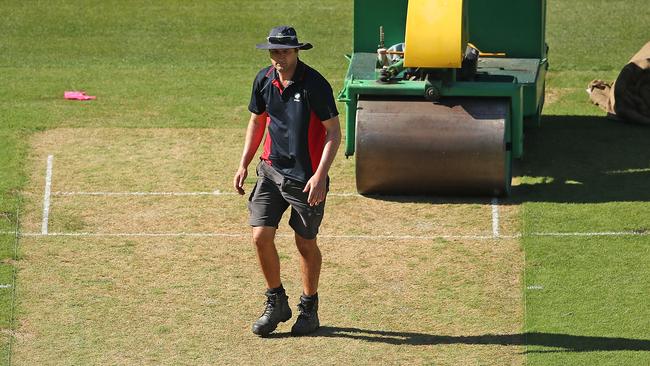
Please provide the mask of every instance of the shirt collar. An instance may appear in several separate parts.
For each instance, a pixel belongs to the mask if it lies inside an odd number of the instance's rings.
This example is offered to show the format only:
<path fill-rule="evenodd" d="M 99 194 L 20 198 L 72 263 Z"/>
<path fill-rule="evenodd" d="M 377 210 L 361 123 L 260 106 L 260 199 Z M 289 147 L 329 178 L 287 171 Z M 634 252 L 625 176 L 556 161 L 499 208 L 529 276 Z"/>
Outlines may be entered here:
<path fill-rule="evenodd" d="M 299 59 L 298 58 L 296 68 L 293 75 L 290 83 L 288 84 L 290 85 L 303 80 L 305 72 L 305 64 Z M 274 68 L 274 79 L 279 81 L 279 76 L 278 72 Z"/>

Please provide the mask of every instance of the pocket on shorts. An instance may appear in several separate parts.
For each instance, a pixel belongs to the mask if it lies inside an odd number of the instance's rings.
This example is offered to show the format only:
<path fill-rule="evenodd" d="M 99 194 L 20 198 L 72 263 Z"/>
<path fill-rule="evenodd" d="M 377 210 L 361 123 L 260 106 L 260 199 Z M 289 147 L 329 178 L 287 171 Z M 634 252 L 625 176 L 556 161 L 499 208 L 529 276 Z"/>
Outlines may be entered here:
<path fill-rule="evenodd" d="M 255 184 L 250 193 L 248 201 L 251 202 L 259 184 L 260 180 L 261 179 L 258 179 Z"/>

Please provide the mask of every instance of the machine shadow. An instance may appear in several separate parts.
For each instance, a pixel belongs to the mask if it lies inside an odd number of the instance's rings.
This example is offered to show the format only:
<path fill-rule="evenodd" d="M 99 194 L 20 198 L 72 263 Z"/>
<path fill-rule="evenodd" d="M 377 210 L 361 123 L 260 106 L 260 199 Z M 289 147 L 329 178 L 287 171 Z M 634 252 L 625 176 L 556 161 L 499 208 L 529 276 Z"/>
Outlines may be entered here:
<path fill-rule="evenodd" d="M 650 351 L 650 340 L 623 338 L 601 337 L 546 333 L 500 334 L 491 334 L 472 336 L 446 336 L 409 332 L 400 332 L 362 329 L 351 327 L 343 327 L 323 326 L 310 337 L 322 337 L 343 338 L 395 345 L 430 345 L 463 344 L 468 345 L 539 346 L 553 348 L 548 350 L 532 350 L 525 353 L 616 351 Z M 289 333 L 270 334 L 269 338 L 282 338 L 291 337 Z"/>
<path fill-rule="evenodd" d="M 650 148 L 647 147 L 650 142 L 650 127 L 609 120 L 603 117 L 546 115 L 542 119 L 541 126 L 525 126 L 524 159 L 514 162 L 512 191 L 510 197 L 503 197 L 498 201 L 502 205 L 532 202 L 595 203 L 619 201 L 650 201 Z M 485 203 L 490 201 L 491 197 L 453 196 L 432 197 L 428 196 L 397 196 L 367 195 L 368 198 L 396 202 L 444 203 Z"/>
<path fill-rule="evenodd" d="M 512 187 L 511 198 L 506 201 L 513 203 L 535 202 L 596 203 L 618 201 L 650 201 L 650 150 L 647 146 L 650 141 L 650 127 L 609 120 L 603 117 L 581 116 L 543 116 L 541 126 L 531 126 L 525 130 L 524 159 L 515 166 L 514 175 L 520 179 L 521 183 Z"/>

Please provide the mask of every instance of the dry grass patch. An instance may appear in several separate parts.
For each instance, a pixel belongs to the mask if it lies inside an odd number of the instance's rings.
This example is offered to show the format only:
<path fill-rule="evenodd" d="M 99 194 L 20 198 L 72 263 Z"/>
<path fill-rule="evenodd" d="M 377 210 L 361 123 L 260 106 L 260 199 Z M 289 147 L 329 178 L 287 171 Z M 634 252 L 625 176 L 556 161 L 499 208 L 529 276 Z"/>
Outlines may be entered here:
<path fill-rule="evenodd" d="M 568 95 L 576 90 L 576 88 L 547 88 L 545 95 L 545 100 L 544 102 L 547 106 L 553 104 L 559 101 Z"/>
<path fill-rule="evenodd" d="M 59 196 L 52 199 L 49 226 L 49 232 L 137 233 L 162 233 L 199 232 L 238 233 L 247 228 L 248 212 L 245 198 L 230 196 L 226 197 L 220 196 L 163 197 L 157 196 L 134 197 L 128 196 Z M 35 214 L 24 218 L 23 231 L 39 231 L 41 212 L 37 210 L 32 210 Z"/>
<path fill-rule="evenodd" d="M 343 197 L 330 197 L 327 202 L 325 217 L 322 229 L 322 234 L 339 235 L 395 235 L 434 236 L 457 235 L 491 235 L 491 208 L 490 204 L 470 203 L 459 203 L 453 204 L 427 199 L 421 199 L 396 201 L 389 198 Z"/>
<path fill-rule="evenodd" d="M 248 230 L 247 198 L 238 196 L 58 196 L 51 198 L 49 231 L 60 233 L 80 232 L 103 233 L 171 233 L 192 232 L 237 234 Z M 340 197 L 328 198 L 325 217 L 321 231 L 321 235 L 404 236 L 414 236 L 479 235 L 488 236 L 492 234 L 490 205 L 477 204 L 455 204 L 424 202 L 394 202 L 356 196 Z M 38 196 L 32 196 L 23 221 L 23 232 L 40 232 L 42 205 Z M 293 233 L 288 224 L 290 210 L 286 210 L 279 233 L 289 235 Z"/>
<path fill-rule="evenodd" d="M 54 196 L 50 213 L 50 232 L 131 233 L 192 232 L 243 233 L 244 237 L 230 238 L 163 237 L 26 237 L 22 239 L 23 259 L 19 264 L 19 331 L 14 358 L 17 364 L 236 364 L 475 364 L 498 365 L 523 363 L 520 334 L 522 321 L 521 274 L 524 257 L 516 240 L 446 240 L 429 238 L 444 235 L 490 235 L 492 231 L 490 200 L 464 200 L 345 196 L 329 196 L 320 242 L 324 256 L 321 286 L 321 315 L 323 327 L 314 337 L 296 339 L 286 336 L 291 324 L 283 324 L 272 338 L 262 340 L 250 334 L 250 325 L 262 308 L 263 281 L 248 237 L 246 198 L 234 196 Z M 22 221 L 24 232 L 40 232 L 46 156 L 55 154 L 53 191 L 197 191 L 228 190 L 232 173 L 238 161 L 243 131 L 221 130 L 60 129 L 36 134 L 30 164 L 32 178 L 25 195 L 26 207 Z M 290 237 L 280 236 L 277 242 L 284 268 L 283 281 L 294 304 L 301 290 L 296 251 Z M 332 171 L 332 192 L 354 191 L 353 161 L 339 158 Z M 412 235 L 420 238 L 411 240 L 343 239 L 335 235 Z M 502 234 L 516 219 L 515 206 L 500 206 Z M 278 233 L 291 234 L 286 215 Z"/>
<path fill-rule="evenodd" d="M 31 157 L 32 179 L 27 191 L 23 231 L 39 232 L 41 223 L 46 155 L 55 155 L 52 185 L 52 192 L 188 192 L 221 190 L 228 191 L 232 174 L 238 162 L 243 131 L 229 129 L 211 130 L 181 129 L 55 129 L 34 136 L 35 149 Z M 245 229 L 247 220 L 246 197 L 230 196 L 64 196 L 53 195 L 50 210 L 50 232 L 108 232 L 112 233 L 195 232 L 237 233 Z M 399 235 L 434 236 L 457 235 L 491 235 L 491 211 L 488 199 L 455 201 L 446 199 L 349 197 L 329 196 L 322 233 L 326 235 Z M 340 157 L 332 170 L 332 193 L 354 191 L 353 160 Z M 285 219 L 280 228 L 291 233 Z M 252 172 L 248 186 L 250 191 L 255 178 Z"/>
<path fill-rule="evenodd" d="M 54 155 L 53 191 L 209 191 L 228 188 L 238 163 L 243 143 L 244 130 L 222 129 L 56 129 L 35 135 L 33 141 L 34 151 L 32 160 L 36 167 L 34 181 L 42 182 L 45 170 L 45 157 L 50 154 Z"/>
<path fill-rule="evenodd" d="M 281 325 L 276 336 L 261 340 L 250 333 L 249 326 L 262 308 L 262 281 L 251 244 L 245 239 L 218 239 L 166 238 L 162 239 L 48 238 L 23 238 L 24 259 L 20 264 L 19 332 L 14 357 L 17 364 L 371 364 L 417 364 L 432 363 L 446 365 L 471 364 L 500 365 L 522 363 L 522 346 L 500 343 L 490 334 L 515 335 L 520 332 L 522 317 L 521 282 L 522 254 L 516 241 L 369 241 L 330 239 L 321 240 L 324 262 L 321 284 L 321 316 L 323 329 L 313 337 L 295 339 L 286 336 L 291 324 Z M 284 268 L 283 281 L 294 304 L 300 291 L 296 251 L 291 240 L 282 238 L 277 242 Z"/>
<path fill-rule="evenodd" d="M 31 158 L 32 183 L 30 192 L 42 194 L 47 155 L 54 155 L 53 191 L 89 191 L 112 192 L 132 191 L 157 192 L 232 191 L 232 178 L 238 166 L 244 141 L 245 125 L 239 129 L 55 129 L 34 135 L 32 143 L 34 149 Z M 346 160 L 341 154 L 331 171 L 333 182 L 332 188 L 338 190 L 350 186 L 340 181 L 349 179 L 352 169 L 352 160 Z M 255 160 L 249 168 L 249 188 L 255 182 Z"/>

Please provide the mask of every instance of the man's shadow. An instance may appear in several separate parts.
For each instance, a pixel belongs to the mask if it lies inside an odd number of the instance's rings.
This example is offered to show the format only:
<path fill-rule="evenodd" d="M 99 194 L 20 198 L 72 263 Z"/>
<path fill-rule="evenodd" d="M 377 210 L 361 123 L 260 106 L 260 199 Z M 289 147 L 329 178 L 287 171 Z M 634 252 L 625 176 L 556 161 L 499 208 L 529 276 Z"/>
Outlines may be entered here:
<path fill-rule="evenodd" d="M 650 340 L 640 339 L 606 337 L 580 336 L 564 334 L 543 333 L 531 332 L 519 334 L 490 334 L 470 336 L 454 336 L 436 335 L 423 333 L 374 330 L 346 327 L 322 326 L 310 337 L 344 338 L 375 343 L 383 343 L 393 345 L 446 345 L 453 344 L 476 345 L 491 345 L 514 346 L 533 345 L 560 349 L 526 351 L 526 353 L 582 352 L 603 351 L 650 351 Z M 290 333 L 272 333 L 268 338 L 283 338 L 290 337 Z"/>

